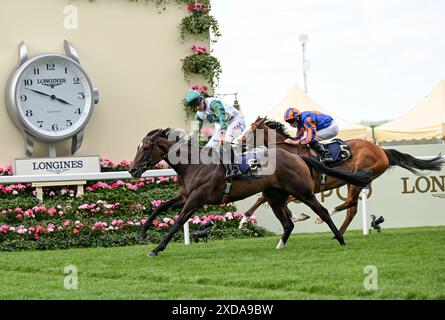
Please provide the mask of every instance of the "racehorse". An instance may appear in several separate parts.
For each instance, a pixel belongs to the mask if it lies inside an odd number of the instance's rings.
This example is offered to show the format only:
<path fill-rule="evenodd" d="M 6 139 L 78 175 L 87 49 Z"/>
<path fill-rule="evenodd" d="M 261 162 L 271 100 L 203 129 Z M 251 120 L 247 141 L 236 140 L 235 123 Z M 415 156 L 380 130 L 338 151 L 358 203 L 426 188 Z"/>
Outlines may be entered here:
<path fill-rule="evenodd" d="M 180 195 L 160 205 L 147 219 L 142 229 L 141 240 L 146 240 L 147 231 L 158 214 L 170 208 L 182 208 L 179 217 L 160 244 L 147 255 L 154 256 L 164 250 L 174 235 L 192 215 L 195 211 L 206 205 L 217 205 L 221 204 L 225 189 L 225 166 L 219 162 L 207 164 L 200 159 L 199 163 L 190 163 L 196 149 L 202 154 L 202 150 L 192 146 L 192 142 L 184 140 L 178 130 L 168 128 L 150 131 L 143 139 L 138 148 L 129 172 L 133 177 L 138 178 L 149 168 L 163 159 L 176 171 L 178 178 L 178 184 Z M 238 201 L 260 192 L 266 195 L 272 210 L 283 226 L 283 234 L 276 249 L 283 249 L 293 229 L 294 225 L 291 219 L 291 213 L 286 204 L 287 199 L 291 195 L 311 208 L 322 220 L 326 222 L 341 245 L 346 243 L 331 219 L 328 212 L 318 201 L 313 192 L 315 186 L 310 171 L 323 172 L 357 185 L 364 186 L 370 182 L 370 175 L 366 172 L 355 174 L 344 173 L 328 168 L 321 163 L 311 158 L 297 156 L 286 151 L 277 149 L 273 149 L 276 161 L 274 170 L 254 179 L 233 180 L 232 185 L 227 202 Z"/>
<path fill-rule="evenodd" d="M 419 174 L 419 170 L 440 171 L 445 162 L 440 155 L 434 158 L 427 160 L 418 159 L 408 154 L 391 149 L 384 149 L 367 140 L 361 139 L 355 139 L 346 141 L 350 148 L 352 156 L 336 168 L 352 173 L 365 169 L 372 171 L 372 180 L 376 179 L 391 167 L 398 166 L 404 168 L 417 175 Z M 291 138 L 283 124 L 270 119 L 258 117 L 256 121 L 252 124 L 250 130 L 243 134 L 242 141 L 243 145 L 254 143 L 256 146 L 256 141 L 263 141 L 265 146 L 270 147 L 276 147 L 301 156 L 316 157 L 316 153 L 304 145 L 290 145 L 284 142 L 286 139 Z M 360 186 L 348 184 L 348 196 L 345 202 L 329 213 L 332 215 L 347 209 L 347 214 L 343 223 L 340 229 L 340 234 L 344 234 L 357 212 L 358 199 L 363 186 Z M 314 193 L 337 188 L 346 183 L 334 177 L 327 177 L 324 187 L 322 187 L 320 174 L 314 174 Z M 257 201 L 244 215 L 240 227 L 254 212 L 257 208 L 267 201 L 267 196 L 262 195 Z M 274 136 L 276 141 L 267 141 L 270 134 L 269 130 L 274 130 Z M 318 220 L 318 224 L 324 222 Z M 289 199 L 289 202 L 296 199 Z"/>

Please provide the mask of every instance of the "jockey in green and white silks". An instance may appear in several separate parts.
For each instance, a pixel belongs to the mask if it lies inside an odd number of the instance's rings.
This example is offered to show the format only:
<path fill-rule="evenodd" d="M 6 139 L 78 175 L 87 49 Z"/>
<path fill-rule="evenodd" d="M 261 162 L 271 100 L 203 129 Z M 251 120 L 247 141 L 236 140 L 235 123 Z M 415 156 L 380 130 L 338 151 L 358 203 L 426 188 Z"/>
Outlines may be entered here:
<path fill-rule="evenodd" d="M 216 98 L 204 98 L 200 92 L 196 90 L 192 90 L 187 93 L 185 99 L 186 104 L 196 111 L 195 120 L 199 121 L 199 130 L 201 130 L 205 122 L 215 124 L 215 132 L 206 145 L 216 147 L 225 143 L 225 142 L 230 143 L 240 136 L 241 136 L 245 128 L 245 120 L 239 111 L 232 106 Z"/>

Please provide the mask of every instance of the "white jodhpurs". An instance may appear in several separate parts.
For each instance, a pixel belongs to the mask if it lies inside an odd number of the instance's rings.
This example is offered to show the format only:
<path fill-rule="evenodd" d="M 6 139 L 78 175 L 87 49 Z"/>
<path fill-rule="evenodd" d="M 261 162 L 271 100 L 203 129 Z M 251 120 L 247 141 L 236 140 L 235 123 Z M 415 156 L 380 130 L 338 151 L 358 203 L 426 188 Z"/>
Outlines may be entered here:
<path fill-rule="evenodd" d="M 235 117 L 237 118 L 232 119 L 227 128 L 225 134 L 225 141 L 229 143 L 230 143 L 242 134 L 245 128 L 245 122 L 244 118 L 240 117 Z M 217 129 L 207 144 L 207 146 L 217 147 L 220 145 L 221 133 L 221 129 Z"/>
<path fill-rule="evenodd" d="M 333 138 L 338 135 L 339 131 L 339 128 L 335 121 L 333 121 L 331 125 L 328 127 L 318 131 L 317 134 L 316 140 L 319 141 L 327 140 Z"/>

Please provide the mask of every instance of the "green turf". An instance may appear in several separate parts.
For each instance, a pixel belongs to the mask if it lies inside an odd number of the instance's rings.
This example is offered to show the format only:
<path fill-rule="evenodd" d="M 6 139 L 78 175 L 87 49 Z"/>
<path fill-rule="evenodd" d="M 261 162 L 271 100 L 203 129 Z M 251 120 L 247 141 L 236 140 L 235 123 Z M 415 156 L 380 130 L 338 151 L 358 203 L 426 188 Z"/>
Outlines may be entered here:
<path fill-rule="evenodd" d="M 280 236 L 263 238 L 223 241 L 196 244 L 186 247 L 181 244 L 172 244 L 156 258 L 145 257 L 147 252 L 153 245 L 112 248 L 95 248 L 54 251 L 0 252 L 0 299 L 7 299 L 445 299 L 445 226 L 440 228 L 386 229 L 380 234 L 373 233 L 366 238 L 356 231 L 347 233 L 347 246 L 343 248 L 327 234 L 300 234 L 292 235 L 285 249 L 278 252 L 275 248 Z M 78 268 L 79 286 L 77 290 L 64 290 L 65 265 L 74 265 Z M 365 290 L 363 283 L 367 275 L 363 270 L 368 265 L 376 266 L 378 271 L 378 290 Z"/>

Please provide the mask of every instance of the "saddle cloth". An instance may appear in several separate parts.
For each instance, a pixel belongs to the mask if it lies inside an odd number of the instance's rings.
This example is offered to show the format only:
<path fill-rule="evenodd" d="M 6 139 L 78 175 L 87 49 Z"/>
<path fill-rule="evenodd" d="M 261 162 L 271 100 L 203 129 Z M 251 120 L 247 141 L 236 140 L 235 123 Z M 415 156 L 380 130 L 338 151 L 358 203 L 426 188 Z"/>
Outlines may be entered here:
<path fill-rule="evenodd" d="M 239 165 L 239 168 L 242 174 L 246 176 L 255 176 L 262 175 L 262 167 L 264 155 L 267 154 L 267 148 L 263 147 L 264 148 L 258 148 L 239 154 L 235 156 L 235 163 Z"/>
<path fill-rule="evenodd" d="M 326 143 L 322 143 L 331 156 L 333 160 L 332 164 L 339 164 L 344 161 L 350 158 L 352 155 L 349 145 L 346 144 L 343 140 L 339 139 L 335 139 L 331 141 Z"/>

